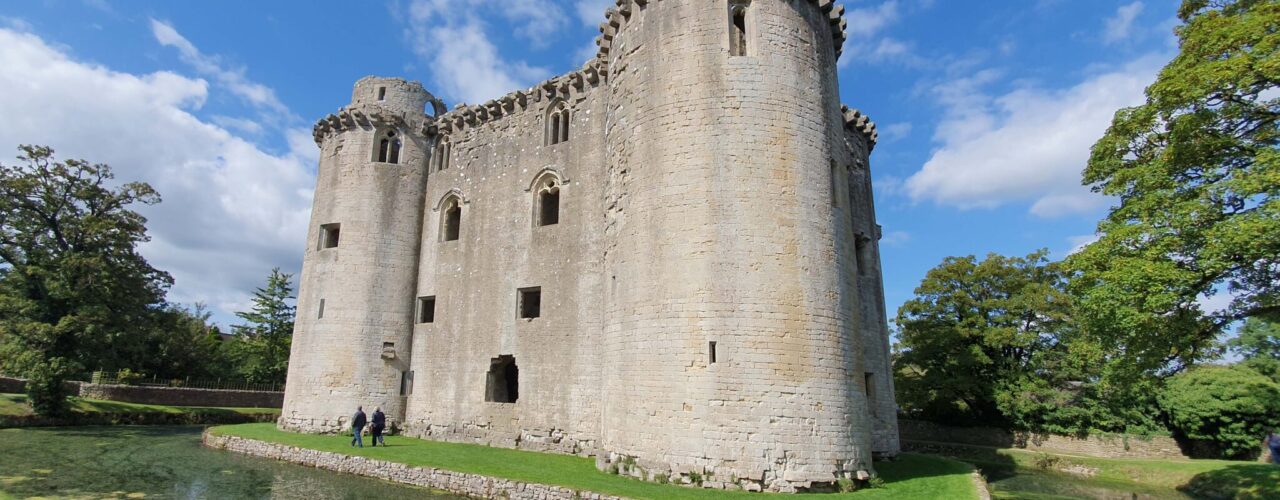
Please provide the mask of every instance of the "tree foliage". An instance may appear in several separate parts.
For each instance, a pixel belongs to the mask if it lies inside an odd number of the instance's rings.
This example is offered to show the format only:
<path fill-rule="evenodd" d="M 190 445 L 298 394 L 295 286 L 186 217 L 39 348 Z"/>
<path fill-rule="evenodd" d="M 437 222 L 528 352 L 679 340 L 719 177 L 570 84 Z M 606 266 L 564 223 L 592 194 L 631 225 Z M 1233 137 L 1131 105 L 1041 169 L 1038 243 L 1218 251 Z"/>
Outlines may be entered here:
<path fill-rule="evenodd" d="M 1262 374 L 1270 377 L 1280 383 L 1280 323 L 1270 322 L 1260 318 L 1250 318 L 1243 325 L 1235 338 L 1231 339 L 1228 344 L 1232 350 L 1242 358 L 1242 364 Z"/>
<path fill-rule="evenodd" d="M 1070 334 L 1070 300 L 1064 291 L 1064 275 L 1056 265 L 1047 262 L 1043 251 L 1020 258 L 992 254 L 980 263 L 975 257 L 950 257 L 929 272 L 915 292 L 917 296 L 900 307 L 896 322 L 900 330 L 899 354 L 895 361 L 901 405 L 908 411 L 930 419 L 949 421 L 1024 424 L 1038 414 L 1066 404 L 1074 397 L 1068 383 L 1079 371 L 1070 364 L 1062 339 Z"/>
<path fill-rule="evenodd" d="M 89 370 L 122 368 L 147 355 L 150 345 L 134 333 L 137 326 L 146 324 L 172 282 L 169 275 L 150 266 L 136 250 L 136 244 L 147 241 L 144 217 L 128 208 L 135 203 L 158 204 L 160 196 L 146 183 L 129 183 L 113 186 L 110 167 L 79 160 L 56 161 L 50 147 L 21 146 L 20 165 L 0 165 L 0 262 L 5 266 L 0 282 L 0 368 L 38 380 L 32 386 L 49 394 L 31 394 L 38 407 L 42 397 L 58 407 L 62 379 L 72 375 L 85 375 Z"/>
<path fill-rule="evenodd" d="M 1280 423 L 1280 385 L 1255 371 L 1242 366 L 1202 366 L 1170 378 L 1159 399 L 1162 408 L 1168 416 L 1170 427 L 1183 437 L 1209 443 L 1218 448 L 1223 456 L 1234 458 L 1249 458 L 1258 451 L 1260 440 Z"/>
<path fill-rule="evenodd" d="M 241 374 L 251 381 L 266 383 L 283 383 L 286 375 L 296 308 L 291 304 L 293 289 L 291 283 L 292 275 L 281 272 L 279 268 L 274 268 L 268 278 L 266 286 L 255 290 L 252 310 L 236 314 L 247 323 L 233 327 L 237 336 L 235 350 L 241 364 Z"/>
<path fill-rule="evenodd" d="M 1073 283 L 1088 330 L 1105 351 L 1117 354 L 1109 368 L 1116 375 L 1169 374 L 1219 354 L 1218 337 L 1228 325 L 1245 318 L 1280 314 L 1277 277 L 1280 273 L 1280 153 L 1277 148 L 1280 101 L 1273 92 L 1280 78 L 1280 2 L 1255 0 L 1218 1 L 1186 0 L 1178 12 L 1184 24 L 1177 28 L 1181 51 L 1149 88 L 1144 105 L 1120 110 L 1103 138 L 1096 143 L 1082 180 L 1098 192 L 1118 198 L 1119 203 L 1098 226 L 1101 239 L 1070 258 L 1070 266 L 1080 274 Z M 1227 292 L 1234 298 L 1224 311 L 1204 311 L 1200 305 L 1201 298 Z"/>

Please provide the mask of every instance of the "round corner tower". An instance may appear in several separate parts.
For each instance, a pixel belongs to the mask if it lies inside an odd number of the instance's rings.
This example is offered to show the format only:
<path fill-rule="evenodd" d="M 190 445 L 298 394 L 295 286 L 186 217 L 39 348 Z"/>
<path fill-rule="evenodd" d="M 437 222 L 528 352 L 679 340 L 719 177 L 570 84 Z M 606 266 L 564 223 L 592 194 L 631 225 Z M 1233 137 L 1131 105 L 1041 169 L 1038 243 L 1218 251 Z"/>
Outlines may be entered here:
<path fill-rule="evenodd" d="M 606 244 L 606 304 L 602 450 L 610 461 L 633 457 L 646 469 L 744 481 L 775 492 L 819 489 L 872 468 L 871 427 L 862 390 L 864 365 L 853 253 L 856 245 L 846 179 L 858 152 L 846 146 L 836 73 L 840 17 L 826 0 L 652 0 L 627 2 L 626 11 L 610 13 L 616 27 L 608 53 L 610 111 L 606 119 L 609 174 Z"/>
<path fill-rule="evenodd" d="M 346 427 L 358 404 L 369 413 L 379 406 L 391 422 L 403 422 L 411 337 L 421 221 L 429 149 L 422 131 L 427 118 L 423 108 L 435 98 L 418 83 L 396 78 L 365 77 L 355 84 L 351 104 L 319 121 L 313 132 L 321 154 L 297 302 L 297 314 L 280 428 L 308 432 L 337 432 Z"/>

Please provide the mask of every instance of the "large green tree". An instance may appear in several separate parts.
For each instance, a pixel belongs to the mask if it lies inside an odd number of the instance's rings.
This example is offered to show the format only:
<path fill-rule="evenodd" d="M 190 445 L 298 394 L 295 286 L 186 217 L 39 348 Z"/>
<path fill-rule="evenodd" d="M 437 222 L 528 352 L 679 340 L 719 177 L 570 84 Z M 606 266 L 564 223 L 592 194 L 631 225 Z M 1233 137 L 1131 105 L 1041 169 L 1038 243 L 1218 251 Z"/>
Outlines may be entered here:
<path fill-rule="evenodd" d="M 1065 276 L 1057 264 L 1048 262 L 1043 251 L 1023 257 L 1008 257 L 992 254 L 980 262 L 974 257 L 949 257 L 929 272 L 915 292 L 916 296 L 901 307 L 895 320 L 899 328 L 899 352 L 895 360 L 899 401 L 906 411 L 930 419 L 956 423 L 979 423 L 1041 428 L 1056 416 L 1077 407 L 1087 352 L 1072 357 L 1066 340 L 1072 335 L 1071 301 L 1065 290 Z"/>
<path fill-rule="evenodd" d="M 158 194 L 146 183 L 114 184 L 110 167 L 81 160 L 56 161 L 50 147 L 20 146 L 19 165 L 0 165 L 0 261 L 5 267 L 0 282 L 0 369 L 31 378 L 32 401 L 38 411 L 52 415 L 66 409 L 61 381 L 71 376 L 84 376 L 91 370 L 124 368 L 149 354 L 145 337 L 136 334 L 139 325 L 148 325 L 172 281 L 169 275 L 150 266 L 135 248 L 147 239 L 144 217 L 128 208 L 135 203 L 152 204 L 160 202 Z"/>
<path fill-rule="evenodd" d="M 246 323 L 233 327 L 237 335 L 235 347 L 240 363 L 241 374 L 250 381 L 262 383 L 283 383 L 286 376 L 296 309 L 291 304 L 293 289 L 291 283 L 292 275 L 281 272 L 279 268 L 274 268 L 268 278 L 266 286 L 255 290 L 252 310 L 236 313 Z"/>
<path fill-rule="evenodd" d="M 1097 227 L 1101 238 L 1068 260 L 1079 275 L 1072 282 L 1090 333 L 1110 356 L 1109 372 L 1134 380 L 1151 374 L 1167 375 L 1220 353 L 1220 334 L 1230 325 L 1245 318 L 1280 315 L 1280 162 L 1277 148 L 1280 101 L 1275 93 L 1280 77 L 1280 3 L 1273 0 L 1185 0 L 1177 13 L 1184 23 L 1176 29 L 1181 51 L 1147 90 L 1145 105 L 1119 110 L 1104 137 L 1094 147 L 1083 178 L 1084 183 L 1120 202 Z M 1214 294 L 1228 294 L 1233 299 L 1223 311 L 1207 311 L 1199 304 Z"/>
<path fill-rule="evenodd" d="M 1237 336 L 1229 341 L 1228 345 L 1234 352 L 1240 356 L 1244 365 L 1260 373 L 1280 382 L 1280 323 L 1271 322 L 1260 318 L 1250 318 L 1243 324 Z"/>

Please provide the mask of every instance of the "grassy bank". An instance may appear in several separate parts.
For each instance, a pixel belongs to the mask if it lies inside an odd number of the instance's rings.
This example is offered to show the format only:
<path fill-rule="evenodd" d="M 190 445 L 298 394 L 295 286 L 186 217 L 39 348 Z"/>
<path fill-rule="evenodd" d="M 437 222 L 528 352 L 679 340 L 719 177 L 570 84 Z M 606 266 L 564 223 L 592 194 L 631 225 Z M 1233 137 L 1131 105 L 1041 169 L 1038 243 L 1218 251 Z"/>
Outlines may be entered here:
<path fill-rule="evenodd" d="M 211 428 L 210 432 L 318 450 L 390 461 L 406 464 L 571 488 L 634 498 L 685 498 L 692 499 L 715 498 L 759 498 L 762 494 L 701 489 L 646 482 L 598 471 L 591 458 L 488 447 L 476 445 L 428 441 L 404 437 L 388 438 L 388 447 L 354 449 L 349 446 L 350 437 L 295 434 L 281 431 L 268 424 L 244 424 Z M 851 493 L 820 495 L 825 498 L 880 499 L 926 499 L 941 498 L 964 499 L 977 498 L 976 488 L 970 478 L 971 467 L 961 462 L 923 455 L 905 454 L 896 461 L 876 463 L 876 467 L 884 483 L 883 487 Z"/>
<path fill-rule="evenodd" d="M 224 423 L 269 419 L 279 415 L 280 410 L 273 408 L 238 408 L 192 407 L 142 404 L 84 399 L 76 397 L 69 398 L 72 412 L 68 417 L 61 419 L 45 419 L 34 414 L 24 394 L 0 394 L 0 427 L 59 425 L 87 425 L 125 423 L 150 424 L 165 424 Z"/>
<path fill-rule="evenodd" d="M 1018 469 L 1055 472 L 1071 475 L 1103 486 L 1132 487 L 1137 490 L 1150 489 L 1176 490 L 1195 497 L 1251 499 L 1280 498 L 1280 467 L 1261 463 L 1219 460 L 1113 459 L 1049 454 L 1024 450 L 948 444 L 939 446 L 938 453 L 974 464 L 990 477 L 1013 473 Z"/>

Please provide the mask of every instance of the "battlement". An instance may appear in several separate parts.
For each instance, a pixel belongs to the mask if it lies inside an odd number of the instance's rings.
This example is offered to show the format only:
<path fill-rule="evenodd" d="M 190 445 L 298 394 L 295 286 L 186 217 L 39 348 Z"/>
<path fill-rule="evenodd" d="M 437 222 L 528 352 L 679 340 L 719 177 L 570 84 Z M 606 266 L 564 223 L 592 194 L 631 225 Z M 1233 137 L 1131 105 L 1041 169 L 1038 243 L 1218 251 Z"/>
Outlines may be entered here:
<path fill-rule="evenodd" d="M 428 134 L 447 133 L 469 126 L 475 126 L 507 116 L 519 110 L 525 110 L 539 102 L 568 96 L 575 92 L 587 92 L 605 82 L 607 62 L 597 59 L 587 63 L 580 69 L 548 79 L 525 90 L 518 90 L 479 105 L 471 105 L 461 104 L 446 113 L 441 114 L 424 129 Z"/>
<path fill-rule="evenodd" d="M 862 135 L 867 141 L 868 152 L 873 150 L 878 140 L 878 133 L 875 123 L 866 115 L 859 110 L 850 108 L 846 105 L 842 105 L 841 108 L 845 128 L 851 131 Z"/>
<path fill-rule="evenodd" d="M 655 3 L 662 0 L 615 0 L 616 6 L 608 8 L 605 13 L 606 20 L 598 26 L 601 34 L 596 37 L 597 50 L 596 59 L 600 61 L 606 61 L 611 50 L 614 36 L 622 30 L 633 14 L 633 4 L 638 8 L 643 8 L 651 2 Z M 833 0 L 804 0 L 811 4 L 816 4 L 828 17 L 836 58 L 841 55 L 844 43 L 847 39 L 847 21 L 844 17 L 845 6 L 835 4 Z"/>

